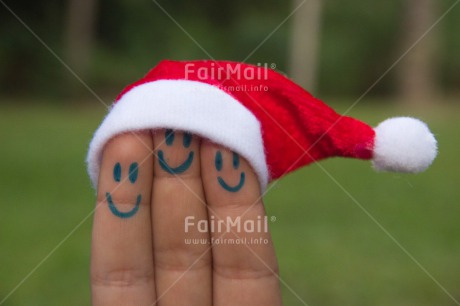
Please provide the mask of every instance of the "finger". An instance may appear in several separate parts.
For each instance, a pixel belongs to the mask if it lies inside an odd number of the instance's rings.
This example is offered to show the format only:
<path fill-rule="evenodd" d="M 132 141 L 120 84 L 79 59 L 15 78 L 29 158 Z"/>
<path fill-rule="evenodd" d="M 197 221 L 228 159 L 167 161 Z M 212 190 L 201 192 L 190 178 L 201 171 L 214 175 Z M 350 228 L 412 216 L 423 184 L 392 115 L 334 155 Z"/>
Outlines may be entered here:
<path fill-rule="evenodd" d="M 93 305 L 151 305 L 156 299 L 155 293 L 150 208 L 153 163 L 152 150 L 152 140 L 150 132 L 139 132 L 120 135 L 110 141 L 104 149 L 98 187 L 98 200 L 94 218 L 91 261 L 91 280 Z"/>
<path fill-rule="evenodd" d="M 275 253 L 266 222 L 263 204 L 260 198 L 260 190 L 257 177 L 247 162 L 236 154 L 230 151 L 209 142 L 203 141 L 201 147 L 202 178 L 209 211 L 210 223 L 214 225 L 211 235 L 213 246 L 213 293 L 214 305 L 281 305 L 281 296 L 277 273 L 278 269 Z"/>
<path fill-rule="evenodd" d="M 199 138 L 190 134 L 171 130 L 159 130 L 154 133 L 155 154 L 152 205 L 152 213 L 154 242 L 155 246 L 154 250 L 157 292 L 159 305 L 163 306 L 174 305 L 211 305 L 212 300 L 211 263 L 211 257 L 210 246 L 206 243 L 209 236 L 206 230 L 200 231 L 197 227 L 185 228 L 185 220 L 207 220 L 207 213 L 200 174 L 200 142 Z M 187 239 L 198 239 L 196 244 Z"/>

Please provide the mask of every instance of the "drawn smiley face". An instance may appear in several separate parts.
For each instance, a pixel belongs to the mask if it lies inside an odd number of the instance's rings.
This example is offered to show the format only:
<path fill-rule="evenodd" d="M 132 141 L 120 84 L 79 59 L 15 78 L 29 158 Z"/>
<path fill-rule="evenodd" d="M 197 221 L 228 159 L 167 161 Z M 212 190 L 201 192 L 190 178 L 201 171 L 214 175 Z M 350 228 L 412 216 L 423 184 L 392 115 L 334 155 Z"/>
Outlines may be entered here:
<path fill-rule="evenodd" d="M 142 197 L 140 193 L 137 197 L 134 208 L 129 211 L 125 212 L 119 211 L 111 196 L 110 192 L 106 192 L 106 198 L 110 211 L 116 216 L 122 218 L 129 218 L 135 215 L 139 209 Z M 139 169 L 138 171 L 138 162 L 133 162 L 129 167 L 129 172 L 128 176 L 130 184 L 134 184 L 137 181 Z M 122 175 L 122 169 L 121 165 L 118 161 L 114 166 L 113 173 L 113 178 L 115 182 L 120 183 Z"/>
<path fill-rule="evenodd" d="M 159 150 L 158 153 L 159 164 L 163 170 L 171 174 L 180 174 L 184 172 L 189 169 L 192 164 L 194 157 L 194 151 L 190 151 L 186 160 L 177 167 L 171 167 L 167 162 L 165 158 L 163 150 Z M 165 129 L 165 142 L 167 146 L 172 146 L 176 137 L 175 136 L 175 132 L 171 129 Z M 183 144 L 184 148 L 189 148 L 191 144 L 192 140 L 192 134 L 184 131 L 183 136 Z"/>
<path fill-rule="evenodd" d="M 224 179 L 220 176 L 217 177 L 218 183 L 219 183 L 221 187 L 230 192 L 236 192 L 240 190 L 243 186 L 245 182 L 245 172 L 241 170 L 239 183 L 233 186 L 228 185 Z M 223 166 L 223 159 L 221 151 L 217 151 L 215 157 L 215 164 L 216 170 L 220 172 L 222 170 Z M 233 164 L 232 162 L 233 169 L 237 170 L 239 168 L 240 164 L 240 158 L 238 154 L 234 152 L 233 153 Z"/>

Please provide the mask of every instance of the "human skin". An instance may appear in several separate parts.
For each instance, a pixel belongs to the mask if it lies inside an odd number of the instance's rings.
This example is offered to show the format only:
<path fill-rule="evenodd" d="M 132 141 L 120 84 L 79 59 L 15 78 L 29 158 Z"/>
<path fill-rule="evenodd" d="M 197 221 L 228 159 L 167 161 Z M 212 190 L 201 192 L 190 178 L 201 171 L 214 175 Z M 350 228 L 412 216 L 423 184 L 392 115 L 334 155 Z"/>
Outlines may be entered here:
<path fill-rule="evenodd" d="M 92 305 L 175 305 L 282 305 L 276 256 L 269 231 L 262 230 L 251 231 L 225 227 L 219 230 L 197 226 L 199 220 L 208 220 L 208 224 L 229 218 L 255 224 L 266 216 L 257 176 L 245 159 L 225 148 L 185 132 L 169 130 L 148 130 L 120 134 L 109 141 L 104 148 L 98 185 L 97 203 L 94 218 L 91 260 Z M 224 243 L 225 239 L 239 239 L 246 242 L 257 240 L 264 243 L 244 243 L 238 244 Z M 186 243 L 187 239 L 196 239 L 209 242 L 218 240 L 222 243 Z"/>

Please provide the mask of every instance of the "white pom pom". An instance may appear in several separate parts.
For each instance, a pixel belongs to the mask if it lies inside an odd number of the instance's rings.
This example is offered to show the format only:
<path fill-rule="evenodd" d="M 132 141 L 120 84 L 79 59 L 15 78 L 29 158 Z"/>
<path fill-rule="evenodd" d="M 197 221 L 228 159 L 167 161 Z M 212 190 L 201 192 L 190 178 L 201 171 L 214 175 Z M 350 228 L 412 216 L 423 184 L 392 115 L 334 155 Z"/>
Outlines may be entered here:
<path fill-rule="evenodd" d="M 417 119 L 408 117 L 389 118 L 379 124 L 375 129 L 376 135 L 374 149 L 373 165 L 376 170 L 401 172 L 410 173 L 416 173 L 426 170 L 434 160 L 437 154 L 437 143 L 435 138 L 425 123 Z"/>

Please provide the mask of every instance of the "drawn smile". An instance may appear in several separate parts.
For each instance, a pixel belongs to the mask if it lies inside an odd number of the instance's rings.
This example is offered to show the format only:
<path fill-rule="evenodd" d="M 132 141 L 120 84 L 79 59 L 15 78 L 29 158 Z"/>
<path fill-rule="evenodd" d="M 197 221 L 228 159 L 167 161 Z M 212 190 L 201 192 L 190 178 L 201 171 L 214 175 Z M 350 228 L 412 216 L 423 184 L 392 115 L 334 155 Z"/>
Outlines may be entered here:
<path fill-rule="evenodd" d="M 109 192 L 106 193 L 106 198 L 110 209 L 113 214 L 121 218 L 127 218 L 131 217 L 136 214 L 139 209 L 140 204 L 142 197 L 140 194 L 137 197 L 137 199 L 134 208 L 127 212 L 122 212 L 118 210 L 116 206 L 113 202 L 112 198 Z"/>
<path fill-rule="evenodd" d="M 162 150 L 159 150 L 158 155 L 159 162 L 162 169 L 171 174 L 180 174 L 186 171 L 191 165 L 193 161 L 194 156 L 194 152 L 193 151 L 189 152 L 188 157 L 182 164 L 176 167 L 172 167 L 168 165 L 168 164 L 164 158 L 164 154 Z"/>
<path fill-rule="evenodd" d="M 240 190 L 243 186 L 245 181 L 245 173 L 243 172 L 241 172 L 240 179 L 239 183 L 235 186 L 230 186 L 226 183 L 222 177 L 218 176 L 218 181 L 221 186 L 228 191 L 232 192 L 236 192 Z"/>

